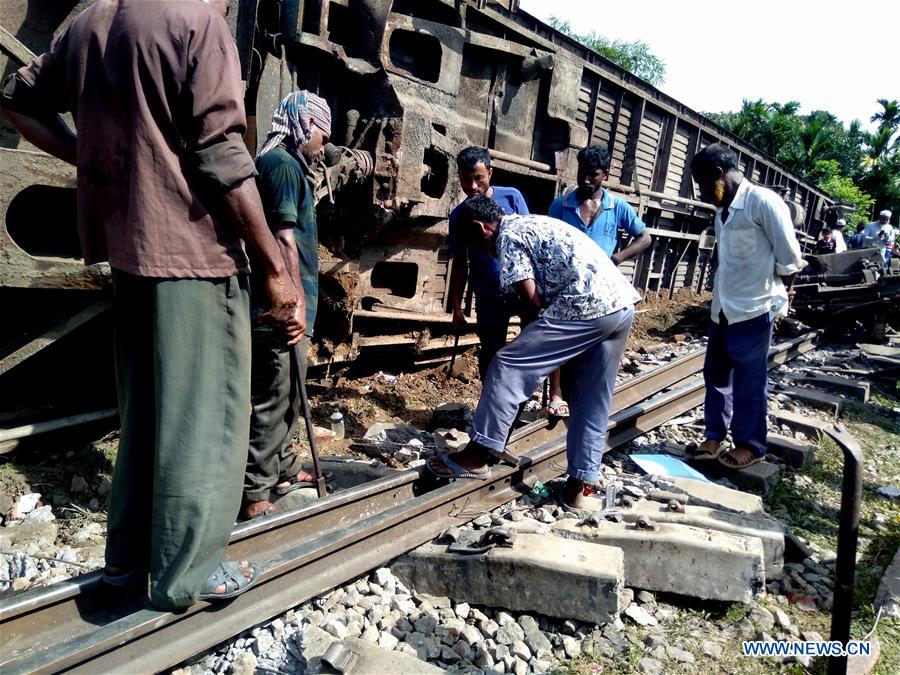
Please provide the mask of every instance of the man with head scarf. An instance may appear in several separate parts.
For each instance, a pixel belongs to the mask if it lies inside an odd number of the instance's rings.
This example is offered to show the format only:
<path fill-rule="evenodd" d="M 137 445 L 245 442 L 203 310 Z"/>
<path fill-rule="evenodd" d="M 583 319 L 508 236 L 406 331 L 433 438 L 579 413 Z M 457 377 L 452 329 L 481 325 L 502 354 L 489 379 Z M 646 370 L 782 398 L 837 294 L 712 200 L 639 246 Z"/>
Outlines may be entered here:
<path fill-rule="evenodd" d="M 296 362 L 295 353 L 265 324 L 258 322 L 255 317 L 266 309 L 261 303 L 266 297 L 255 292 L 257 279 L 252 276 L 252 364 L 251 393 L 252 413 L 241 517 L 248 520 L 276 511 L 271 501 L 272 494 L 281 495 L 314 483 L 315 477 L 303 468 L 298 456 L 291 447 L 294 428 L 301 415 L 301 400 L 297 377 L 306 377 L 306 356 L 316 316 L 318 289 L 317 230 L 314 196 L 306 176 L 308 169 L 319 161 L 331 131 L 331 115 L 327 101 L 305 90 L 288 94 L 274 112 L 271 130 L 257 156 L 258 186 L 267 220 L 298 293 L 306 332 L 297 350 L 302 362 Z"/>

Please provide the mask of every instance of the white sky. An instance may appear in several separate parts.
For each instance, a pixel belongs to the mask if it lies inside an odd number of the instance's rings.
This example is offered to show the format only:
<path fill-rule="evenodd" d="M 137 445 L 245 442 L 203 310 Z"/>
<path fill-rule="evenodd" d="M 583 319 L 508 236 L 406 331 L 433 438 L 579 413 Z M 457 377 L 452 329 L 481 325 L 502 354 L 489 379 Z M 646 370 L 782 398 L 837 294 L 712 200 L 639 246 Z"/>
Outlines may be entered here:
<path fill-rule="evenodd" d="M 521 9 L 545 21 L 551 16 L 569 21 L 576 33 L 595 32 L 610 38 L 628 41 L 639 39 L 648 44 L 651 52 L 666 62 L 665 82 L 660 90 L 696 111 L 706 112 L 739 111 L 743 99 L 777 102 L 800 101 L 803 114 L 818 109 L 830 111 L 846 123 L 858 118 L 870 129 L 869 119 L 879 108 L 877 98 L 900 99 L 900 3 L 896 0 L 856 0 L 840 2 L 833 0 L 757 0 L 747 3 L 724 0 L 637 0 L 612 2 L 603 0 L 520 0 Z"/>

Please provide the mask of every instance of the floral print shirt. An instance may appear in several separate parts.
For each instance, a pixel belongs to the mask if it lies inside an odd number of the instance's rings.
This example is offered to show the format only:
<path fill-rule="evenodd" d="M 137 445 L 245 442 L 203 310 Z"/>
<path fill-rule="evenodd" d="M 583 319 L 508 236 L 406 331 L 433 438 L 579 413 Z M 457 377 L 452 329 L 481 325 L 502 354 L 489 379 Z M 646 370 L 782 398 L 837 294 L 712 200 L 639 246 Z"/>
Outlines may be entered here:
<path fill-rule="evenodd" d="M 533 279 L 544 302 L 542 317 L 559 320 L 588 320 L 607 315 L 638 302 L 640 296 L 626 278 L 622 275 L 604 252 L 585 234 L 561 221 L 548 216 L 530 215 L 509 215 L 501 220 L 496 244 L 500 263 L 500 284 L 505 288 L 527 279 Z"/>

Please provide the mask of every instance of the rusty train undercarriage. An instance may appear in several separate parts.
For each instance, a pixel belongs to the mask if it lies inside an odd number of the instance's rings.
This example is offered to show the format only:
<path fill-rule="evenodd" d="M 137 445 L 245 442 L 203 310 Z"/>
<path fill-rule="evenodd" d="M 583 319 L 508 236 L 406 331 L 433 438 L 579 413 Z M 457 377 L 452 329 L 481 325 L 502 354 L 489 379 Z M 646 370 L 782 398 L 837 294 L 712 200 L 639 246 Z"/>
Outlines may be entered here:
<path fill-rule="evenodd" d="M 393 0 L 233 0 L 229 19 L 241 58 L 249 125 L 247 143 L 252 151 L 267 133 L 273 107 L 290 89 L 305 88 L 325 96 L 334 112 L 332 147 L 314 174 L 320 229 L 320 304 L 312 364 L 354 360 L 362 351 L 393 346 L 413 347 L 421 360 L 449 348 L 447 213 L 463 198 L 455 178 L 455 154 L 466 145 L 486 145 L 493 156 L 495 184 L 519 187 L 533 212 L 546 212 L 552 199 L 575 180 L 577 151 L 589 143 L 607 144 L 613 157 L 608 187 L 633 205 L 654 239 L 652 246 L 621 269 L 641 291 L 670 293 L 679 288 L 709 289 L 715 264 L 710 207 L 697 200 L 688 168 L 694 153 L 710 142 L 723 141 L 739 154 L 741 171 L 753 182 L 779 189 L 789 206 L 802 243 L 811 244 L 831 199 L 702 116 L 520 10 L 515 1 Z M 110 270 L 104 265 L 83 267 L 75 234 L 74 169 L 31 148 L 9 128 L 0 129 L 0 296 L 21 315 L 0 336 L 0 376 L 103 313 Z M 47 47 L 52 36 L 90 2 L 70 0 L 45 11 L 24 0 L 13 0 L 0 15 L 0 60 L 7 74 Z M 462 344 L 478 340 L 464 335 Z"/>

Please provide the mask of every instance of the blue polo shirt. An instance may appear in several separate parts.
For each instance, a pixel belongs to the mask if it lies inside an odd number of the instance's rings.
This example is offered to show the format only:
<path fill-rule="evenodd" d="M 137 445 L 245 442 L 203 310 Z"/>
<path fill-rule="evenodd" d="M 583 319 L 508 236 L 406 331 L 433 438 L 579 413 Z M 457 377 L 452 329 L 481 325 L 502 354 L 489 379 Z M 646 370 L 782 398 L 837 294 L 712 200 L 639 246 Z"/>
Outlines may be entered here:
<path fill-rule="evenodd" d="M 500 269 L 499 260 L 491 257 L 481 249 L 477 247 L 469 246 L 467 251 L 470 283 L 476 297 L 502 298 L 504 294 L 500 286 Z M 498 203 L 507 215 L 529 215 L 529 210 L 521 193 L 517 189 L 509 187 L 492 186 L 493 192 L 490 197 Z M 448 247 L 451 257 L 456 254 L 457 248 L 461 245 L 459 229 L 457 223 L 460 211 L 465 203 L 464 201 L 450 212 L 449 221 Z"/>
<path fill-rule="evenodd" d="M 602 189 L 601 208 L 591 223 L 587 224 L 582 220 L 579 210 L 579 202 L 576 189 L 572 189 L 553 200 L 549 210 L 549 215 L 565 222 L 586 233 L 609 257 L 613 254 L 617 240 L 617 232 L 620 228 L 633 236 L 639 236 L 646 228 L 645 224 L 640 220 L 632 207 L 624 200 L 610 194 L 607 189 Z"/>

